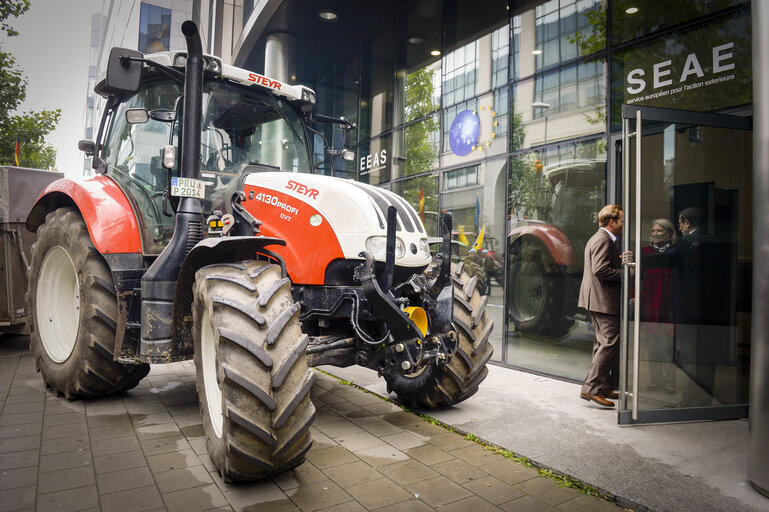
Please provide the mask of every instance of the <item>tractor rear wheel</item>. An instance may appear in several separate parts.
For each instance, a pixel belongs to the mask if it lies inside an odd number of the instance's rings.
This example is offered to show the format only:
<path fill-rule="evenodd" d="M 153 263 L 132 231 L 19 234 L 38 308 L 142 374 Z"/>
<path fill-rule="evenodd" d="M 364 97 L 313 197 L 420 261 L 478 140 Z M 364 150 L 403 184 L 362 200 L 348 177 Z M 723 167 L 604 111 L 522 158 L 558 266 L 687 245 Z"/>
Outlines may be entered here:
<path fill-rule="evenodd" d="M 393 374 L 385 377 L 389 392 L 395 392 L 402 403 L 413 408 L 434 408 L 452 406 L 465 400 L 476 393 L 480 384 L 488 374 L 487 363 L 493 354 L 493 347 L 488 341 L 493 328 L 493 322 L 486 317 L 485 309 L 488 302 L 488 296 L 482 296 L 478 289 L 478 276 L 470 276 L 464 269 L 464 264 L 452 264 L 451 274 L 454 296 L 452 318 L 457 330 L 457 350 L 445 365 L 437 366 L 432 365 L 424 366 L 411 374 Z"/>
<path fill-rule="evenodd" d="M 194 288 L 193 317 L 194 358 L 197 376 L 197 388 L 209 456 L 225 480 L 256 480 L 296 466 L 303 462 L 311 444 L 310 426 L 315 416 L 315 409 L 310 399 L 310 390 L 315 376 L 308 367 L 305 351 L 309 338 L 302 334 L 298 318 L 299 304 L 292 300 L 289 278 L 282 278 L 280 266 L 255 260 L 234 264 L 217 264 L 204 267 L 197 272 Z"/>
<path fill-rule="evenodd" d="M 109 267 L 94 247 L 82 216 L 74 208 L 60 208 L 47 215 L 45 223 L 39 227 L 37 241 L 32 247 L 31 260 L 27 275 L 29 286 L 26 298 L 29 316 L 30 346 L 36 358 L 37 369 L 53 392 L 68 398 L 97 398 L 131 389 L 149 372 L 149 364 L 125 365 L 112 360 L 116 334 L 117 297 Z"/>

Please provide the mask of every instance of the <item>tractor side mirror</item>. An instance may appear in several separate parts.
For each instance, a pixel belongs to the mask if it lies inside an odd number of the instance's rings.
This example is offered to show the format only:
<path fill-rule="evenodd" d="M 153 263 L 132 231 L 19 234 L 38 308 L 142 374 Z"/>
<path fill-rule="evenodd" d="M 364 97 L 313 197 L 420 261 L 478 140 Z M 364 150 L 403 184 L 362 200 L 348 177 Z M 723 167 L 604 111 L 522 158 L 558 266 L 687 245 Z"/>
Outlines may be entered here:
<path fill-rule="evenodd" d="M 133 108 L 131 109 L 126 109 L 125 114 L 126 122 L 129 124 L 143 124 L 149 122 L 150 116 L 146 109 L 140 108 Z"/>
<path fill-rule="evenodd" d="M 95 142 L 90 140 L 80 140 L 78 143 L 79 150 L 85 152 L 88 157 L 92 156 L 95 152 L 96 146 Z"/>
<path fill-rule="evenodd" d="M 138 91 L 142 72 L 143 62 L 135 59 L 143 59 L 143 55 L 140 51 L 122 48 L 112 48 L 107 65 L 106 84 L 107 88 L 112 91 L 132 93 Z"/>

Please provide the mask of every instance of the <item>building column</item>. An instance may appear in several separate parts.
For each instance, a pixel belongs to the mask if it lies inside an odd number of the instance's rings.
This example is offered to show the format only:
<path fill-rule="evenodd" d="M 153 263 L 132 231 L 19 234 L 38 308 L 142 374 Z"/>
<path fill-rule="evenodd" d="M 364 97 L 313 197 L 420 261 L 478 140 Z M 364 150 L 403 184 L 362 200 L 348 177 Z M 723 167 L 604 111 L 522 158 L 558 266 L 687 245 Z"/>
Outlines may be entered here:
<path fill-rule="evenodd" d="M 291 84 L 295 83 L 295 39 L 292 35 L 285 33 L 275 33 L 267 36 L 265 47 L 264 76 Z M 282 171 L 291 171 L 294 165 L 292 154 L 286 150 L 287 146 L 284 142 L 293 136 L 290 130 L 281 123 L 267 123 L 264 128 L 263 139 L 268 145 L 262 149 L 264 157 L 264 161 L 270 164 L 279 166 Z"/>
<path fill-rule="evenodd" d="M 752 0 L 752 39 L 754 131 L 753 138 L 754 164 L 754 223 L 752 331 L 749 416 L 750 432 L 748 455 L 748 479 L 756 489 L 769 497 L 769 236 L 769 206 L 766 200 L 769 195 L 769 86 L 769 32 L 763 29 L 769 25 L 769 4 L 763 0 Z"/>

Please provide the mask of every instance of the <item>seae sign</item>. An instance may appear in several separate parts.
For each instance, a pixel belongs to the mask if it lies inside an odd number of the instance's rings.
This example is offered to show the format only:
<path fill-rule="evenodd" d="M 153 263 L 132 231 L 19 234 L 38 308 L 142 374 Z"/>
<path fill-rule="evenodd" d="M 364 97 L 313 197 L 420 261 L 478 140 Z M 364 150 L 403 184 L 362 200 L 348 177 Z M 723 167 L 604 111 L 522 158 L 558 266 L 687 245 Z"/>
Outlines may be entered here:
<path fill-rule="evenodd" d="M 689 53 L 683 65 L 679 67 L 674 66 L 671 59 L 659 62 L 652 65 L 651 75 L 652 89 L 658 89 L 673 85 L 674 81 L 678 84 L 683 84 L 690 80 L 705 77 L 705 73 L 696 53 Z M 708 57 L 712 64 L 709 68 L 713 75 L 735 69 L 733 49 L 734 49 L 734 41 L 712 47 L 712 53 Z M 642 68 L 637 68 L 632 70 L 627 74 L 626 81 L 628 85 L 626 89 L 629 94 L 634 95 L 644 92 L 647 88 L 646 70 Z"/>

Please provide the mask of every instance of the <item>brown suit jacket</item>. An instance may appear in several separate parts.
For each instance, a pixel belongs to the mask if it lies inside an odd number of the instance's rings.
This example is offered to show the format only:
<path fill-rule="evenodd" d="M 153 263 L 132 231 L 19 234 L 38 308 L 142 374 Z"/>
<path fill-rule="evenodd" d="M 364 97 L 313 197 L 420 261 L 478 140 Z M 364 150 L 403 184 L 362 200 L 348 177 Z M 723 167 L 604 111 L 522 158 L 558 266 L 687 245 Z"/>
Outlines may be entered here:
<path fill-rule="evenodd" d="M 622 263 L 619 249 L 610 236 L 604 229 L 600 229 L 588 240 L 585 250 L 583 277 L 580 290 L 578 306 L 590 311 L 614 315 L 620 314 Z"/>

